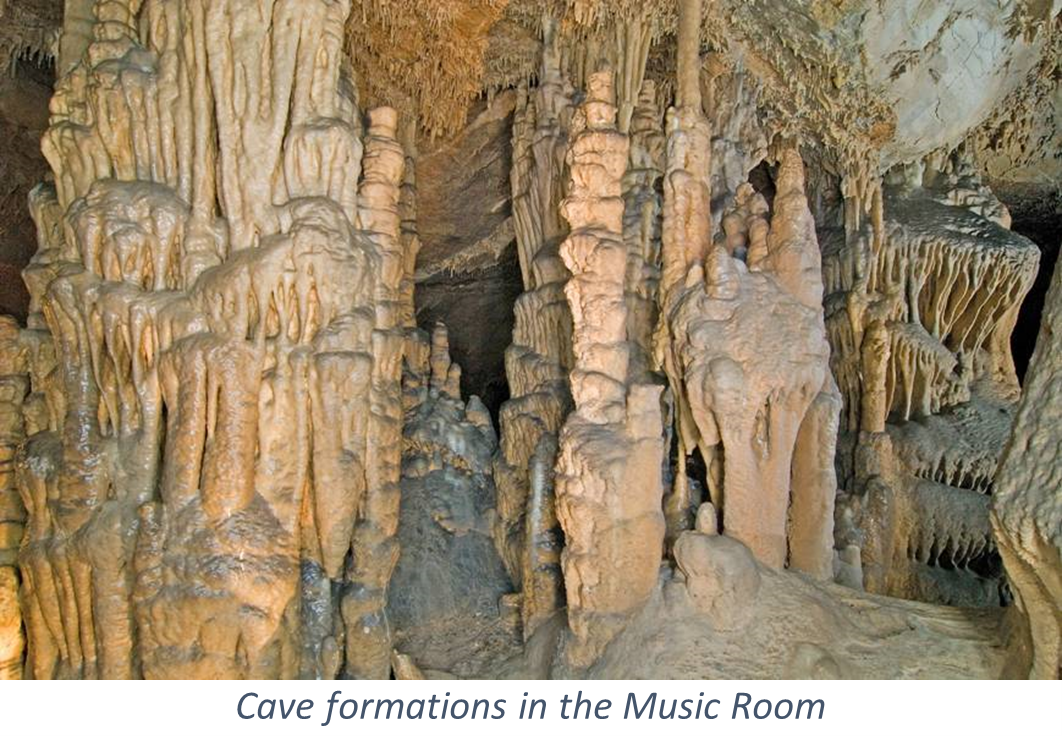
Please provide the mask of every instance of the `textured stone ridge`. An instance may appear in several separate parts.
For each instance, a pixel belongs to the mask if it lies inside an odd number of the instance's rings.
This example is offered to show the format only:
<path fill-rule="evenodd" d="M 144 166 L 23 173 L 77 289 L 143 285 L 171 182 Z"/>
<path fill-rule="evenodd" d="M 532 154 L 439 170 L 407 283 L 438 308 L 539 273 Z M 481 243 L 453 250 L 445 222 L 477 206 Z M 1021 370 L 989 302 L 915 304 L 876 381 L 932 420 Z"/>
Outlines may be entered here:
<path fill-rule="evenodd" d="M 55 342 L 59 366 L 32 373 L 34 389 L 57 392 L 58 410 L 22 450 L 16 466 L 31 521 L 20 554 L 30 646 L 27 671 L 35 677 L 386 676 L 392 652 L 384 613 L 387 583 L 395 563 L 401 442 L 402 281 L 405 262 L 399 235 L 398 199 L 404 163 L 393 110 L 373 110 L 364 135 L 356 108 L 342 90 L 343 3 L 150 2 L 142 6 L 97 2 L 89 44 L 59 83 L 44 149 L 55 173 L 55 189 L 41 188 L 33 203 L 43 244 L 27 276 L 35 310 L 28 335 Z"/>
<path fill-rule="evenodd" d="M 1013 435 L 1001 461 L 992 501 L 992 525 L 1020 608 L 1028 619 L 1034 647 L 1032 677 L 1056 679 L 1062 674 L 1062 496 L 1062 462 L 1058 439 L 1058 427 L 1062 417 L 1062 267 L 1056 267 L 1036 348 L 1015 420 Z"/>

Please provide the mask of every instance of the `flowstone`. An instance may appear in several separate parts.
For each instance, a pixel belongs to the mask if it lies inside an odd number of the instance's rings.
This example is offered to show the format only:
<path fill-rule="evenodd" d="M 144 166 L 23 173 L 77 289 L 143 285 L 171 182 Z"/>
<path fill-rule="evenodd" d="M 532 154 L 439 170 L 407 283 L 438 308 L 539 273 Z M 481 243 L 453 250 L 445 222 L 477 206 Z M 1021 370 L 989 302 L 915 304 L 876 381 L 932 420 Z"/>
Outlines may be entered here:
<path fill-rule="evenodd" d="M 839 461 L 844 477 L 838 545 L 860 548 L 863 584 L 873 592 L 955 605 L 998 606 L 1009 596 L 987 515 L 994 478 L 1020 391 L 1009 344 L 1018 310 L 1035 277 L 1040 252 L 1030 241 L 1009 231 L 1009 214 L 968 168 L 960 154 L 933 168 L 932 161 L 891 173 L 881 196 L 885 216 L 846 237 L 834 233 L 824 247 L 827 326 L 833 351 L 831 364 L 846 401 Z"/>
<path fill-rule="evenodd" d="M 43 246 L 26 276 L 33 297 L 29 337 L 54 344 L 58 365 L 31 367 L 33 388 L 51 394 L 49 422 L 24 445 L 16 464 L 20 489 L 31 518 L 20 554 L 29 653 L 25 670 L 34 677 L 276 677 L 387 676 L 392 652 L 384 610 L 387 584 L 395 563 L 400 471 L 403 254 L 398 209 L 404 159 L 393 110 L 373 110 L 366 132 L 342 81 L 343 3 L 96 2 L 90 40 L 58 84 L 44 150 L 55 172 L 55 188 L 42 187 L 32 201 Z"/>

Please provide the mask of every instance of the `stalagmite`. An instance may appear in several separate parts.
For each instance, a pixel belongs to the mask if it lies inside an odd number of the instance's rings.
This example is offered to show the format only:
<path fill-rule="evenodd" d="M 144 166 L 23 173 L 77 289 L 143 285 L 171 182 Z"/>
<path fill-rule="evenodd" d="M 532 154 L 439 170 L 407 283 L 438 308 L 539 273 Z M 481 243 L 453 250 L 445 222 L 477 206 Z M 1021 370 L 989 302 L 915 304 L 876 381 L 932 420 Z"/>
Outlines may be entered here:
<path fill-rule="evenodd" d="M 822 580 L 831 580 L 833 576 L 833 527 L 834 507 L 837 485 L 833 454 L 836 443 L 841 405 L 841 399 L 831 376 L 827 375 L 827 387 L 816 396 L 801 423 L 793 450 L 792 473 L 792 488 L 787 532 L 789 549 L 789 566 Z"/>
<path fill-rule="evenodd" d="M 530 492 L 526 517 L 525 552 L 521 577 L 523 584 L 522 621 L 524 638 L 528 639 L 540 625 L 564 605 L 561 561 L 564 539 L 556 511 L 554 466 L 557 456 L 557 441 L 553 434 L 543 434 L 530 461 Z"/>
<path fill-rule="evenodd" d="M 627 384 L 628 358 L 625 297 L 626 249 L 623 243 L 621 182 L 628 158 L 628 138 L 616 129 L 611 70 L 590 75 L 587 99 L 576 114 L 568 156 L 570 175 L 568 195 L 560 206 L 572 229 L 560 252 L 573 276 L 565 289 L 573 318 L 573 345 L 576 357 L 570 379 L 575 408 L 562 429 L 557 470 L 557 512 L 565 533 L 565 549 L 562 555 L 570 626 L 576 638 L 568 657 L 575 667 L 591 664 L 628 616 L 646 602 L 655 586 L 662 550 L 664 523 L 661 511 L 663 444 L 659 386 Z"/>
<path fill-rule="evenodd" d="M 358 523 L 353 528 L 352 564 L 348 572 L 350 581 L 341 603 L 346 632 L 347 673 L 355 677 L 381 679 L 390 669 L 390 634 L 385 612 L 388 582 L 398 558 L 397 533 L 399 517 L 402 414 L 401 377 L 404 332 L 402 322 L 401 287 L 406 268 L 400 233 L 399 199 L 405 156 L 395 137 L 397 120 L 394 110 L 382 108 L 371 112 L 364 162 L 364 182 L 359 193 L 359 224 L 375 236 L 382 262 L 375 286 L 376 325 L 372 335 L 373 356 L 368 416 L 366 432 L 368 437 L 365 498 Z"/>
<path fill-rule="evenodd" d="M 711 498 L 722 514 L 724 532 L 746 543 L 759 559 L 775 567 L 784 567 L 794 545 L 796 565 L 825 578 L 832 564 L 830 524 L 835 486 L 831 453 L 806 452 L 816 436 L 831 447 L 839 402 L 827 367 L 828 352 L 820 308 L 822 293 L 817 240 L 804 192 L 803 161 L 791 146 L 782 153 L 773 210 L 748 184 L 741 186 L 731 210 L 722 220 L 723 233 L 712 242 L 707 122 L 700 108 L 698 38 L 680 34 L 677 106 L 669 115 L 668 172 L 665 176 L 664 271 L 661 292 L 663 317 L 657 335 L 658 355 L 677 399 L 679 445 L 682 455 L 698 448 L 708 468 Z M 695 505 L 681 461 L 669 509 L 675 531 L 689 527 Z M 700 21 L 700 2 L 682 3 L 679 31 Z M 798 348 L 789 352 L 784 334 L 800 335 Z M 794 464 L 794 452 L 801 434 L 810 435 Z M 776 346 L 770 356 L 759 351 L 762 345 Z M 791 486 L 797 488 L 790 511 Z"/>

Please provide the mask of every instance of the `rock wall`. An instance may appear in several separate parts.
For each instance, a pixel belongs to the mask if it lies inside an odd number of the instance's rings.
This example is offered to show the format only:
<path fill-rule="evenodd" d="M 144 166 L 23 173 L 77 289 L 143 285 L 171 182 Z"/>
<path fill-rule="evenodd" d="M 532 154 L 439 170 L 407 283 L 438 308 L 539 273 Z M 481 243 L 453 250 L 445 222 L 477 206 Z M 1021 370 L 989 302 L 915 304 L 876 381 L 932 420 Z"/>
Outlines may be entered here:
<path fill-rule="evenodd" d="M 1031 677 L 1057 680 L 1062 675 L 1062 507 L 1059 490 L 1062 486 L 1057 431 L 1062 383 L 1060 336 L 1062 317 L 1062 268 L 1056 267 L 1037 345 L 1014 423 L 1014 431 L 999 467 L 992 501 L 991 522 L 1020 609 L 1028 619 L 1034 651 Z"/>
<path fill-rule="evenodd" d="M 957 605 L 1001 605 L 1008 597 L 987 516 L 993 478 L 1020 392 L 1009 343 L 1020 306 L 1035 277 L 1040 253 L 1030 241 L 1009 231 L 1009 213 L 980 182 L 961 154 L 946 160 L 921 162 L 889 175 L 881 199 L 881 220 L 864 223 L 858 232 L 832 235 L 824 250 L 827 324 L 833 349 L 832 367 L 845 400 L 841 466 L 844 478 L 838 545 L 853 554 L 858 546 L 867 590 Z"/>
<path fill-rule="evenodd" d="M 25 323 L 29 297 L 20 275 L 35 251 L 37 242 L 34 225 L 27 204 L 28 194 L 46 174 L 48 166 L 40 150 L 40 138 L 48 123 L 48 106 L 54 74 L 54 55 L 48 41 L 59 20 L 34 14 L 32 6 L 23 9 L 21 2 L 0 5 L 0 60 L 8 65 L 0 77 L 0 137 L 5 143 L 0 155 L 0 298 L 0 313 L 10 314 Z"/>

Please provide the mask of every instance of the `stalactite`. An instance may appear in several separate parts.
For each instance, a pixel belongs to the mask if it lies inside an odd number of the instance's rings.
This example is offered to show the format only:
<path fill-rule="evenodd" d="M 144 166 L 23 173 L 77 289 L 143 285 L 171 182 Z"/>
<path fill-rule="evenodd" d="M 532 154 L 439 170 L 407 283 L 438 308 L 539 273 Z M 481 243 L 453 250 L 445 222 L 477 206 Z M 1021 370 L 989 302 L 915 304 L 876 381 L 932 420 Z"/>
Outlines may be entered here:
<path fill-rule="evenodd" d="M 647 61 L 653 34 L 652 21 L 648 12 L 617 21 L 614 26 L 617 76 L 616 92 L 618 112 L 617 128 L 624 133 L 629 133 L 632 119 L 642 91 Z"/>
<path fill-rule="evenodd" d="M 97 3 L 93 38 L 82 59 L 60 82 L 44 147 L 56 172 L 57 197 L 43 190 L 34 199 L 42 246 L 29 281 L 58 351 L 65 410 L 26 446 L 17 467 L 31 522 L 21 558 L 32 639 L 28 668 L 35 677 L 336 676 L 386 677 L 391 667 L 391 646 L 386 614 L 387 586 L 397 555 L 402 410 L 401 367 L 413 295 L 402 283 L 411 271 L 413 238 L 402 238 L 399 205 L 405 159 L 393 110 L 374 109 L 363 147 L 355 107 L 340 91 L 345 4 L 260 3 L 258 8 L 192 1 L 144 4 L 139 30 L 129 5 Z M 49 375 L 34 373 L 35 390 L 50 396 Z"/>
<path fill-rule="evenodd" d="M 869 540 L 861 558 L 873 569 L 863 578 L 869 591 L 949 603 L 995 607 L 1002 597 L 994 542 L 987 538 L 974 545 L 964 538 L 964 528 L 987 529 L 987 506 L 983 495 L 990 487 L 1019 390 L 1008 341 L 997 338 L 1012 331 L 1013 317 L 1031 286 L 1040 254 L 1030 242 L 1006 230 L 1002 206 L 972 174 L 961 151 L 894 170 L 881 182 L 864 185 L 854 175 L 849 182 L 851 204 L 844 236 L 825 245 L 823 267 L 833 368 L 846 403 L 843 426 L 856 437 L 854 470 L 846 483 L 854 492 L 843 501 L 851 516 L 861 518 L 861 534 Z M 973 557 L 981 561 L 970 570 L 966 564 Z"/>
<path fill-rule="evenodd" d="M 399 204 L 401 217 L 402 251 L 404 258 L 404 271 L 401 285 L 402 323 L 405 328 L 410 329 L 416 326 L 414 310 L 414 277 L 417 256 L 422 246 L 418 233 L 417 223 L 416 170 L 418 129 L 416 118 L 402 119 L 399 131 L 399 140 L 405 153 L 404 176 Z"/>
<path fill-rule="evenodd" d="M 525 291 L 516 301 L 513 343 L 506 351 L 505 362 L 511 397 L 500 409 L 500 446 L 494 461 L 494 473 L 498 494 L 495 542 L 511 576 L 523 592 L 522 617 L 533 626 L 550 614 L 561 599 L 559 576 L 536 577 L 529 581 L 522 580 L 528 555 L 534 554 L 528 534 L 531 528 L 533 536 L 552 535 L 548 519 L 541 512 L 552 505 L 553 488 L 548 472 L 531 473 L 534 452 L 556 446 L 555 439 L 572 404 L 566 376 L 572 364 L 572 317 L 563 292 L 570 273 L 557 252 L 565 230 L 558 211 L 564 190 L 565 153 L 571 116 L 571 90 L 562 73 L 555 27 L 547 22 L 539 87 L 523 99 L 514 116 L 512 181 L 514 226 Z M 553 460 L 538 456 L 538 465 L 552 466 Z"/>

